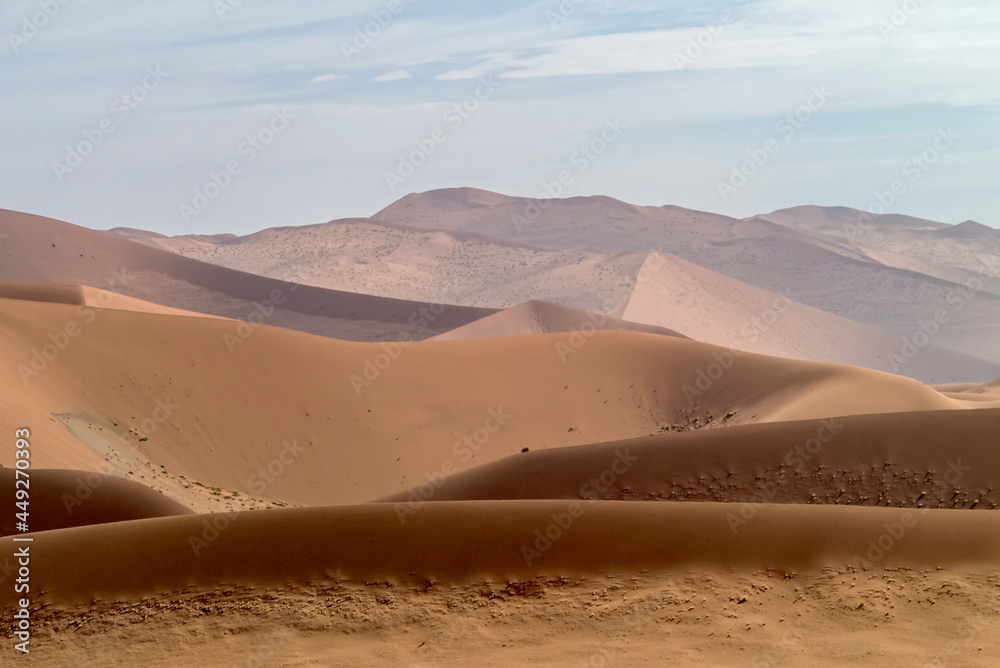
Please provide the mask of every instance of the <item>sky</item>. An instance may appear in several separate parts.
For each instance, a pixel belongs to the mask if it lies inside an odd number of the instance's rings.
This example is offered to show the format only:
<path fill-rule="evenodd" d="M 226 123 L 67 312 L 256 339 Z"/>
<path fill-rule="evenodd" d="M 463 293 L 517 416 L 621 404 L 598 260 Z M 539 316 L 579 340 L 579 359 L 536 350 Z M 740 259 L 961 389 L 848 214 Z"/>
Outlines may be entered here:
<path fill-rule="evenodd" d="M 373 214 L 408 193 L 462 185 L 527 197 L 606 195 L 641 205 L 673 205 L 743 217 L 803 204 L 838 205 L 957 223 L 969 219 L 1000 228 L 1000 4 L 992 0 L 727 0 L 648 2 L 641 0 L 559 0 L 448 2 L 413 0 L 289 0 L 266 3 L 259 0 L 6 0 L 0 9 L 0 87 L 4 122 L 0 124 L 0 207 L 44 215 L 97 229 L 125 226 L 171 234 L 235 233 Z"/>

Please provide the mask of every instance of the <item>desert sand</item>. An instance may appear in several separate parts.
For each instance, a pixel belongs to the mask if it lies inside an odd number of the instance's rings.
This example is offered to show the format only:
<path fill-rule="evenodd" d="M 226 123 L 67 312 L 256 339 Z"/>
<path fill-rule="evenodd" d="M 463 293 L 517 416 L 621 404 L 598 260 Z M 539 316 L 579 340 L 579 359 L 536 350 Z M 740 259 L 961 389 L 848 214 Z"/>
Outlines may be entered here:
<path fill-rule="evenodd" d="M 596 330 L 636 331 L 688 338 L 679 332 L 661 327 L 623 320 L 600 313 L 593 313 L 559 306 L 541 301 L 533 300 L 488 316 L 430 339 L 438 341 L 562 332 L 570 333 L 577 332 L 589 334 Z"/>
<path fill-rule="evenodd" d="M 167 239 L 119 229 L 119 237 L 42 219 L 39 233 L 18 246 L 28 258 L 3 264 L 0 297 L 0 432 L 31 427 L 31 531 L 19 531 L 10 516 L 0 523 L 0 576 L 8 659 L 12 655 L 16 538 L 31 538 L 32 654 L 16 658 L 29 665 L 337 665 L 352 666 L 665 665 L 790 666 L 988 665 L 1000 652 L 1000 374 L 993 363 L 941 346 L 925 346 L 913 360 L 936 384 L 871 368 L 898 340 L 889 332 L 789 299 L 766 342 L 741 346 L 741 327 L 781 296 L 657 250 L 618 255 L 639 277 L 611 315 L 530 299 L 503 309 L 341 292 L 258 276 L 180 256 Z M 262 289 L 301 294 L 258 323 L 238 316 Z M 797 234 L 820 234 L 823 220 L 734 222 L 708 216 L 711 226 L 781 226 Z M 449 205 L 457 212 L 506 205 L 502 197 L 468 191 Z M 630 216 L 655 216 L 606 198 L 564 205 Z M 14 496 L 15 447 L 0 450 L 0 490 Z M 92 280 L 116 262 L 138 277 L 126 288 Z M 493 243 L 481 237 L 437 236 L 442 245 Z M 14 229 L 35 218 L 5 212 L 0 221 Z M 198 241 L 210 250 L 232 239 L 223 235 Z M 76 261 L 84 248 L 93 251 L 93 266 Z"/>
<path fill-rule="evenodd" d="M 403 344 L 346 342 L 264 325 L 252 329 L 232 320 L 106 310 L 90 314 L 68 304 L 1 299 L 0 326 L 12 334 L 0 344 L 10 365 L 0 370 L 0 381 L 19 390 L 8 397 L 2 425 L 9 430 L 26 420 L 50 445 L 36 454 L 39 467 L 97 470 L 109 458 L 147 483 L 159 469 L 246 496 L 264 485 L 267 496 L 286 503 L 307 504 L 363 502 L 424 482 L 426 474 L 457 471 L 519 452 L 524 447 L 552 447 L 619 440 L 685 427 L 746 424 L 877 413 L 983 409 L 1000 403 L 945 395 L 914 380 L 860 368 L 739 353 L 682 338 L 638 332 L 593 331 Z M 280 455 L 290 462 L 272 483 L 257 472 Z M 49 335 L 65 331 L 72 322 L 80 332 L 59 350 Z M 205 414 L 204 405 L 219 404 L 219 414 Z M 13 466 L 12 451 L 0 463 Z"/>

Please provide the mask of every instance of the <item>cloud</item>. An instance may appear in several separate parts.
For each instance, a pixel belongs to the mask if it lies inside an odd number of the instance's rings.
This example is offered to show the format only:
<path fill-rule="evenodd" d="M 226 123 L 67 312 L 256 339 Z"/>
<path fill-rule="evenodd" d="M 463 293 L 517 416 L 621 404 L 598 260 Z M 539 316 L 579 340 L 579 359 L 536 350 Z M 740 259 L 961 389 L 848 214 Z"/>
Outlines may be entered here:
<path fill-rule="evenodd" d="M 377 82 L 384 82 L 408 79 L 412 79 L 412 75 L 404 69 L 397 69 L 375 77 L 371 80 Z"/>
<path fill-rule="evenodd" d="M 927 7 L 912 15 L 840 6 L 804 7 L 794 0 L 775 0 L 758 6 L 735 3 L 719 12 L 716 17 L 702 25 L 612 32 L 563 38 L 548 44 L 533 54 L 494 59 L 488 64 L 503 71 L 503 78 L 541 78 L 561 76 L 613 75 L 713 69 L 734 71 L 758 68 L 804 69 L 835 66 L 845 70 L 906 67 L 915 73 L 927 67 L 950 67 L 959 70 L 1000 67 L 994 36 L 1000 24 L 1000 8 L 977 8 Z M 459 78 L 468 73 L 458 69 L 440 78 Z"/>
<path fill-rule="evenodd" d="M 195 232 L 179 223 L 176 206 L 207 173 L 218 171 L 243 139 L 283 105 L 301 111 L 301 119 L 199 222 L 199 231 L 230 231 L 234 220 L 247 231 L 281 220 L 317 221 L 340 215 L 370 213 L 389 203 L 382 172 L 442 122 L 442 113 L 473 92 L 479 75 L 504 81 L 501 94 L 414 178 L 414 188 L 467 185 L 531 195 L 606 118 L 619 116 L 633 128 L 622 143 L 578 184 L 579 194 L 600 192 L 642 203 L 672 203 L 714 210 L 721 206 L 713 184 L 806 98 L 812 86 L 827 85 L 834 100 L 768 164 L 768 169 L 727 213 L 741 216 L 809 201 L 865 206 L 902 160 L 926 144 L 938 127 L 954 126 L 964 139 L 907 200 L 910 212 L 926 217 L 999 223 L 1000 191 L 990 187 L 991 166 L 1000 160 L 1000 88 L 983 84 L 1000 75 L 1000 4 L 990 0 L 953 0 L 949 3 L 851 0 L 820 4 L 812 0 L 516 0 L 503 3 L 402 3 L 403 9 L 348 63 L 339 46 L 353 41 L 387 0 L 288 0 L 285 4 L 241 2 L 220 18 L 211 3 L 99 1 L 100 11 L 79 11 L 72 2 L 17 53 L 8 52 L 3 73 L 7 122 L 0 126 L 0 141 L 10 159 L 0 164 L 0 205 L 105 228 L 130 224 L 137 216 L 165 233 Z M 64 184 L 57 181 L 50 166 L 108 115 L 117 129 Z M 122 121 L 110 105 L 142 82 L 146 66 L 161 66 L 171 77 Z M 17 31 L 34 3 L 0 3 L 0 22 Z M 549 12 L 562 12 L 567 19 L 552 27 Z M 375 85 L 405 78 L 409 85 Z M 663 178 L 648 178 L 664 164 Z"/>
<path fill-rule="evenodd" d="M 311 79 L 311 83 L 320 83 L 338 80 L 342 80 L 347 78 L 347 75 L 333 73 L 330 73 L 318 76 Z"/>

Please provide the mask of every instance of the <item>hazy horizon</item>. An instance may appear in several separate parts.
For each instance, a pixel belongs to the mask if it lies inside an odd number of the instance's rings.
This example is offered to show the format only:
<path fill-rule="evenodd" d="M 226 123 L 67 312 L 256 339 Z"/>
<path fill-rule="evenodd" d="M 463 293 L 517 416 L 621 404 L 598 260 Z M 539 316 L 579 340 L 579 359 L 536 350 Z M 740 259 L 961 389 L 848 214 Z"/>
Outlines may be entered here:
<path fill-rule="evenodd" d="M 458 7 L 411 1 L 322 3 L 306 0 L 267 6 L 231 1 L 134 6 L 120 1 L 64 3 L 9 3 L 0 12 L 7 41 L 4 77 L 8 121 L 0 131 L 7 158 L 0 170 L 0 205 L 100 229 L 126 225 L 171 234 L 234 232 L 373 214 L 407 193 L 447 187 L 473 187 L 534 198 L 567 171 L 561 195 L 605 195 L 640 205 L 674 205 L 741 218 L 803 204 L 869 209 L 898 180 L 900 190 L 886 210 L 951 223 L 972 220 L 999 228 L 997 193 L 990 168 L 1000 157 L 999 92 L 985 84 L 1000 68 L 993 36 L 1000 25 L 1000 7 L 987 3 L 852 2 L 819 5 L 798 0 L 643 3 L 610 0 L 492 3 Z M 183 215 L 228 166 L 234 169 L 204 210 Z"/>

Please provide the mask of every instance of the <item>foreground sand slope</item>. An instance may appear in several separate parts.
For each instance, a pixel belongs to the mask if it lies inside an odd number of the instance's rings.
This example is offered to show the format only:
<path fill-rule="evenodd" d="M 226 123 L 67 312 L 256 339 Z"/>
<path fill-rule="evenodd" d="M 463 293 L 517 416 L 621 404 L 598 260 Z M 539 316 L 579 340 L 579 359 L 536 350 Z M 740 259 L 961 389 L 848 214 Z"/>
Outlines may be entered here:
<path fill-rule="evenodd" d="M 518 452 L 525 446 L 546 447 L 613 441 L 679 428 L 818 418 L 843 415 L 991 407 L 989 402 L 953 399 L 915 381 L 864 369 L 744 354 L 736 358 L 725 349 L 683 339 L 635 332 L 593 332 L 388 345 L 343 342 L 267 326 L 244 330 L 235 321 L 104 310 L 86 319 L 71 305 L 0 299 L 0 388 L 0 429 L 30 427 L 37 441 L 32 460 L 39 467 L 103 470 L 106 461 L 151 486 L 161 468 L 214 487 L 301 504 L 360 503 L 408 489 L 436 474 L 456 472 Z M 5 449 L 2 464 L 11 466 L 14 453 Z M 65 333 L 72 322 L 76 336 Z"/>
<path fill-rule="evenodd" d="M 240 513 L 167 517 L 34 533 L 32 585 L 39 594 L 34 605 L 128 598 L 134 600 L 157 591 L 180 592 L 190 587 L 214 589 L 220 585 L 264 587 L 335 578 L 365 582 L 456 583 L 572 578 L 602 574 L 699 570 L 791 573 L 820 571 L 824 568 L 946 568 L 969 572 L 993 572 L 1000 561 L 1000 513 L 767 504 L 736 533 L 727 519 L 732 504 L 694 503 L 507 501 L 431 503 L 402 523 L 390 504 L 252 511 Z M 5 553 L 14 549 L 10 538 L 1 538 L 0 547 Z M 0 598 L 9 607 L 15 594 L 7 588 Z"/>
<path fill-rule="evenodd" d="M 682 576 L 647 575 L 554 582 L 479 583 L 463 587 L 449 585 L 401 587 L 324 582 L 266 591 L 231 586 L 150 597 L 141 601 L 103 602 L 35 611 L 31 654 L 14 657 L 13 642 L 3 649 L 17 664 L 53 668 L 72 666 L 172 667 L 179 666 L 322 666 L 434 668 L 480 666 L 496 668 L 525 665 L 577 668 L 582 666 L 697 665 L 767 668 L 778 666 L 829 668 L 887 666 L 988 666 L 999 653 L 997 575 L 891 569 L 783 577 L 775 573 L 689 573 Z"/>
<path fill-rule="evenodd" d="M 317 288 L 258 276 L 194 260 L 114 236 L 47 218 L 0 209 L 0 234 L 4 242 L 0 249 L 0 280 L 60 284 L 83 284 L 171 307 L 231 318 L 258 318 L 275 325 L 338 338 L 369 340 L 400 337 L 425 338 L 454 328 L 490 314 L 493 310 L 454 306 L 441 310 L 431 322 L 418 316 L 429 304 Z"/>

